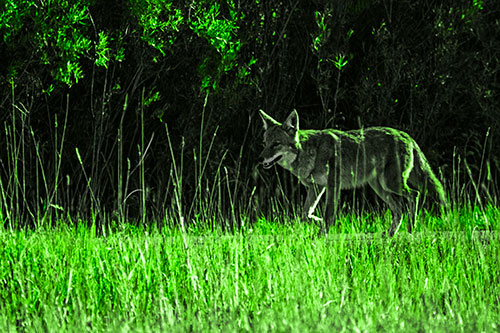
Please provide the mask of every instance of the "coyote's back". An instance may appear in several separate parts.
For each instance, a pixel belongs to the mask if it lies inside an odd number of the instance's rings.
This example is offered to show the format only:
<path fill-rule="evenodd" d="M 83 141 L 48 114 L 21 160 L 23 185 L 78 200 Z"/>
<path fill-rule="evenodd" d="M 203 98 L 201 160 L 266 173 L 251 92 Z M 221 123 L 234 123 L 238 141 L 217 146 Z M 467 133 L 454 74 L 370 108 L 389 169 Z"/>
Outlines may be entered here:
<path fill-rule="evenodd" d="M 326 228 L 335 220 L 340 190 L 360 187 L 368 184 L 383 201 L 387 203 L 393 214 L 393 220 L 388 234 L 393 235 L 399 227 L 404 207 L 409 207 L 408 231 L 411 232 L 416 202 L 421 202 L 429 191 L 443 204 L 446 205 L 446 199 L 443 187 L 433 172 L 425 156 L 415 141 L 406 132 L 386 127 L 372 127 L 358 130 L 344 131 L 330 129 L 320 130 L 300 130 L 298 115 L 294 110 L 282 124 L 278 122 L 260 110 L 261 116 L 264 122 L 264 148 L 258 160 L 267 169 L 276 163 L 293 173 L 307 189 L 307 196 L 304 209 L 304 215 L 315 220 L 322 220 L 313 214 L 317 204 L 326 188 L 327 195 Z M 322 187 L 323 191 L 316 195 L 314 185 Z"/>

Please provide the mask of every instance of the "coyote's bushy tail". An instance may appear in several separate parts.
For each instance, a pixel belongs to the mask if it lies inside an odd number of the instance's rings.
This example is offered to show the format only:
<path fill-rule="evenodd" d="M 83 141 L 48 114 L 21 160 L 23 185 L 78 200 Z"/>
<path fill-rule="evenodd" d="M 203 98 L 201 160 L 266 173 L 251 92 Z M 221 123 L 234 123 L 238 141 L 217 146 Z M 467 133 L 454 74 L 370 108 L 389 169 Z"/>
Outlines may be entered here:
<path fill-rule="evenodd" d="M 424 182 L 425 186 L 425 190 L 434 200 L 440 204 L 445 208 L 449 208 L 449 204 L 446 195 L 446 193 L 442 184 L 432 170 L 424 154 L 418 149 L 418 157 L 416 161 L 418 165 L 416 165 L 419 175 L 417 176 Z"/>

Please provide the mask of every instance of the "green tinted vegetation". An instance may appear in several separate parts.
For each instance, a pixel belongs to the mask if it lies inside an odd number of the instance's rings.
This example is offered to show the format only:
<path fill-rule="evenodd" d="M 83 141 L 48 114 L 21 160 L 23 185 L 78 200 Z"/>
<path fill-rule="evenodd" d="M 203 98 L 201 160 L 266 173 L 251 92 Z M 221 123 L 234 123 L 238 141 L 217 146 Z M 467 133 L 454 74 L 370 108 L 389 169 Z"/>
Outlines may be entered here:
<path fill-rule="evenodd" d="M 349 217 L 340 219 L 344 226 L 331 232 L 328 237 L 315 237 L 317 227 L 299 222 L 277 224 L 262 220 L 233 234 L 205 228 L 191 229 L 187 235 L 174 228 L 141 230 L 131 229 L 109 233 L 84 226 L 26 231 L 0 231 L 0 327 L 2 331 L 28 330 L 39 331 L 168 331 L 173 330 L 312 331 L 353 330 L 386 331 L 406 330 L 497 331 L 500 324 L 500 272 L 497 268 L 500 251 L 499 233 L 479 233 L 468 218 L 472 211 L 446 215 L 440 224 L 450 227 L 456 224 L 453 232 L 435 232 L 425 225 L 414 235 L 400 233 L 393 239 L 381 239 L 379 234 L 356 234 L 353 229 L 367 229 L 369 218 L 361 219 Z M 498 230 L 500 211 L 492 208 L 475 215 L 477 219 L 488 219 L 496 224 L 491 226 Z M 373 223 L 383 231 L 384 220 L 376 219 Z"/>
<path fill-rule="evenodd" d="M 112 31 L 104 26 L 98 28 L 91 13 L 96 10 L 96 3 L 90 0 L 37 2 L 30 0 L 7 1 L 0 5 L 0 32 L 6 47 L 12 52 L 23 50 L 31 55 L 33 61 L 49 70 L 53 80 L 71 87 L 87 74 L 81 66 L 92 64 L 106 68 L 109 60 L 120 62 L 125 59 L 123 38 L 127 35 L 121 31 Z M 183 35 L 181 29 L 190 28 L 197 36 L 206 40 L 219 56 L 214 57 L 207 54 L 200 65 L 201 89 L 216 89 L 220 75 L 238 66 L 237 59 L 241 44 L 237 36 L 238 22 L 245 15 L 235 9 L 234 1 L 229 1 L 225 4 L 229 11 L 228 18 L 221 14 L 221 5 L 216 2 L 206 1 L 192 2 L 189 6 L 189 16 L 182 12 L 186 4 L 176 6 L 174 1 L 152 0 L 133 0 L 122 3 L 127 11 L 127 17 L 134 29 L 133 33 L 138 33 L 146 44 L 159 52 L 162 57 L 173 50 L 173 46 L 178 37 Z M 8 71 L 9 78 L 19 79 L 19 71 L 27 64 L 11 62 Z M 152 61 L 156 63 L 160 61 L 157 55 L 153 55 Z M 207 63 L 215 65 L 216 69 L 207 67 Z M 256 62 L 254 58 L 248 66 Z M 245 66 L 238 70 L 245 71 Z"/>
<path fill-rule="evenodd" d="M 500 169 L 499 138 L 500 1 L 466 0 L 454 3 L 402 0 L 318 1 L 148 0 L 0 0 L 0 203 L 0 332 L 191 331 L 499 331 L 499 256 L 498 174 Z M 296 107 L 303 116 L 304 128 L 353 129 L 382 124 L 407 131 L 414 136 L 444 186 L 453 208 L 442 217 L 421 213 L 413 236 L 400 231 L 394 239 L 380 239 L 392 219 L 382 206 L 377 210 L 364 191 L 345 193 L 339 225 L 326 237 L 317 237 L 318 227 L 290 217 L 300 215 L 304 195 L 302 185 L 276 170 L 261 171 L 255 163 L 262 148 L 262 125 L 257 110 L 263 109 L 278 118 Z"/>

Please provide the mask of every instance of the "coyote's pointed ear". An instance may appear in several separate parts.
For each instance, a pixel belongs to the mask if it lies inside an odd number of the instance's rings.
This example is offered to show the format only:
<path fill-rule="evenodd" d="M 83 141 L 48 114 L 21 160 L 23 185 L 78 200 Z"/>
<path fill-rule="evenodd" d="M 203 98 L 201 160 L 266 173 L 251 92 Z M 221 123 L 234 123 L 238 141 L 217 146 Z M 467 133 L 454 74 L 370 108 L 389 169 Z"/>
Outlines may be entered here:
<path fill-rule="evenodd" d="M 284 123 L 284 124 L 287 128 L 295 130 L 295 131 L 299 129 L 299 119 L 297 111 L 294 109 L 287 118 Z"/>
<path fill-rule="evenodd" d="M 261 118 L 263 121 L 264 130 L 267 130 L 269 126 L 270 125 L 274 125 L 281 126 L 281 124 L 270 116 L 266 114 L 263 110 L 260 109 L 259 111 Z"/>

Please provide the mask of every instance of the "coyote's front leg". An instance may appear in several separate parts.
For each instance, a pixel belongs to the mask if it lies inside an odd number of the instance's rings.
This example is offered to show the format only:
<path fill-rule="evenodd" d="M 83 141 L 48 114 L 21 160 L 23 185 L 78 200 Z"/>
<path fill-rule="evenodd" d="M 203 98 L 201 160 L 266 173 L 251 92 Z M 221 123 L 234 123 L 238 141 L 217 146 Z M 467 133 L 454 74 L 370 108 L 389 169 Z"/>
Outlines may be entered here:
<path fill-rule="evenodd" d="M 314 215 L 315 210 L 318 203 L 325 191 L 324 187 L 321 192 L 317 195 L 313 185 L 311 185 L 307 187 L 307 195 L 304 206 L 302 214 L 303 218 L 306 219 L 308 218 L 313 220 L 317 222 L 319 222 L 323 221 L 323 219 L 319 217 Z"/>

